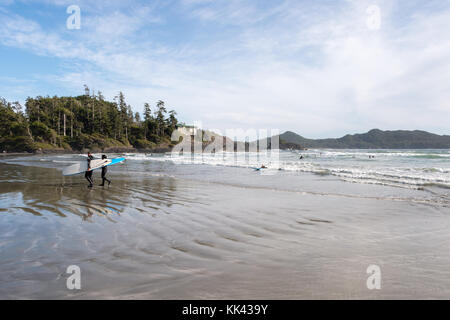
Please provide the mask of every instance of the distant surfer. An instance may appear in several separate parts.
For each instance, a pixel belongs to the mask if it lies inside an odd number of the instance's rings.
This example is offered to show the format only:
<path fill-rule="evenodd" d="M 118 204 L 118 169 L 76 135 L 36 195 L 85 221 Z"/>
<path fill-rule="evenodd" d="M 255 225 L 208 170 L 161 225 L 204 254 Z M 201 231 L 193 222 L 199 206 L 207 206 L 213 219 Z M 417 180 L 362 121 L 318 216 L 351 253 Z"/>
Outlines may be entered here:
<path fill-rule="evenodd" d="M 102 180 L 102 184 L 100 184 L 100 186 L 104 186 L 105 185 L 105 181 L 108 182 L 108 187 L 111 183 L 111 181 L 105 177 L 107 176 L 106 175 L 108 170 L 107 166 L 103 166 L 105 167 L 102 167 L 102 175 L 101 173 Z M 102 155 L 102 160 L 108 159 L 106 155 Z"/>
<path fill-rule="evenodd" d="M 93 170 L 91 170 L 91 162 L 94 158 L 90 152 L 88 152 L 87 163 L 87 169 L 88 169 L 85 173 L 85 178 L 88 180 L 89 184 L 88 188 L 92 188 L 93 186 L 93 182 L 92 178 Z"/>
<path fill-rule="evenodd" d="M 263 164 L 262 163 L 261 169 L 266 169 L 267 167 Z"/>

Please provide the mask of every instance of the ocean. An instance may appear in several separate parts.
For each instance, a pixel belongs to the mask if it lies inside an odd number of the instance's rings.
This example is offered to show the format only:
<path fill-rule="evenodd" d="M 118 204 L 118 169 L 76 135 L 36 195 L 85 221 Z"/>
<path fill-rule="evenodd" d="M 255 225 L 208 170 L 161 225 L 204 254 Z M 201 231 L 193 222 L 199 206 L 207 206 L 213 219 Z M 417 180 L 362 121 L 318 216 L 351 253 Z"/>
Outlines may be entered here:
<path fill-rule="evenodd" d="M 161 299 L 357 299 L 450 298 L 450 254 L 448 250 L 450 242 L 450 150 L 342 150 L 312 149 L 303 151 L 281 151 L 270 156 L 260 153 L 219 153 L 206 155 L 138 154 L 108 154 L 109 158 L 123 155 L 127 160 L 122 164 L 110 167 L 108 174 L 112 182 L 111 187 L 99 187 L 99 173 L 94 173 L 95 188 L 89 190 L 83 176 L 62 177 L 61 169 L 74 161 L 84 161 L 84 155 L 42 155 L 7 157 L 0 161 L 0 298 L 96 299 L 101 298 L 138 299 L 142 298 Z M 67 289 L 67 268 L 72 265 L 80 266 L 81 274 L 81 290 Z M 381 289 L 368 288 L 368 268 L 374 265 L 381 269 Z M 268 169 L 256 170 L 264 164 Z"/>
<path fill-rule="evenodd" d="M 281 170 L 294 173 L 305 172 L 323 175 L 329 175 L 339 177 L 342 181 L 386 185 L 407 188 L 435 187 L 450 188 L 450 150 L 333 150 L 322 149 L 318 150 L 296 151 L 281 151 L 277 159 L 269 154 L 247 153 L 226 153 L 195 155 L 188 154 L 175 156 L 169 153 L 163 156 L 155 155 L 130 154 L 126 156 L 131 160 L 143 161 L 148 160 L 171 162 L 175 164 L 199 164 L 215 166 L 245 167 L 258 167 L 263 164 L 272 170 Z"/>

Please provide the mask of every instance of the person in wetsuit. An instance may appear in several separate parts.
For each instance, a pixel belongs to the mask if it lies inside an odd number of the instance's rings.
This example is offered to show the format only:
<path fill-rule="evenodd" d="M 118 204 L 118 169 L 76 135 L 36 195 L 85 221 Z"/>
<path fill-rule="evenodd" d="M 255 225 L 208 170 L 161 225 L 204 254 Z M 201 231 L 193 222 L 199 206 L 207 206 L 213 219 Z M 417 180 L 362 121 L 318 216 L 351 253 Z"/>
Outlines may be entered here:
<path fill-rule="evenodd" d="M 108 187 L 111 183 L 111 181 L 110 180 L 106 178 L 106 173 L 107 175 L 108 168 L 105 166 L 106 167 L 102 167 L 102 175 L 101 173 L 102 180 L 102 184 L 100 184 L 100 186 L 104 186 L 105 185 L 105 181 L 108 182 Z M 108 158 L 107 157 L 106 155 L 102 155 L 102 159 L 104 160 Z"/>
<path fill-rule="evenodd" d="M 88 166 L 87 164 L 88 169 L 85 173 L 85 177 L 88 181 L 89 182 L 89 186 L 87 187 L 92 188 L 93 186 L 93 180 L 92 178 L 93 170 L 91 170 L 91 160 L 95 159 L 94 158 L 90 152 L 88 152 L 87 162 Z"/>

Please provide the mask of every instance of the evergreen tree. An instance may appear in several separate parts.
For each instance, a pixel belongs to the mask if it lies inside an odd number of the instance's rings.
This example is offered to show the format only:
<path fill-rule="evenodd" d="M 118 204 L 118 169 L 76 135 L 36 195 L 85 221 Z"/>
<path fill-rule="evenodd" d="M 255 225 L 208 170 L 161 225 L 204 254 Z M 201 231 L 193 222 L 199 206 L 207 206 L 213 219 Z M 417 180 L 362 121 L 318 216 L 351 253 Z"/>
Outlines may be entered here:
<path fill-rule="evenodd" d="M 114 98 L 114 102 L 106 101 L 104 97 L 100 91 L 96 94 L 85 85 L 84 94 L 76 97 L 45 97 L 39 96 L 34 98 L 28 97 L 25 104 L 25 113 L 19 103 L 10 103 L 3 99 L 0 100 L 0 120 L 2 124 L 0 131 L 0 147 L 5 150 L 32 151 L 42 148 L 71 148 L 75 150 L 94 147 L 104 147 L 110 145 L 127 146 L 132 145 L 139 148 L 146 148 L 155 143 L 162 142 L 169 143 L 171 134 L 177 124 L 176 113 L 172 109 L 166 119 L 166 109 L 163 101 L 157 101 L 157 111 L 153 117 L 149 103 L 144 104 L 144 112 L 142 117 L 138 112 L 133 113 L 131 106 L 127 104 L 123 93 L 119 92 L 118 96 Z"/>
<path fill-rule="evenodd" d="M 162 135 L 163 136 L 165 129 L 165 115 L 167 111 L 165 107 L 165 103 L 163 101 L 159 100 L 157 104 L 157 108 L 158 108 L 156 116 L 157 127 L 158 131 L 157 133 L 161 139 Z"/>

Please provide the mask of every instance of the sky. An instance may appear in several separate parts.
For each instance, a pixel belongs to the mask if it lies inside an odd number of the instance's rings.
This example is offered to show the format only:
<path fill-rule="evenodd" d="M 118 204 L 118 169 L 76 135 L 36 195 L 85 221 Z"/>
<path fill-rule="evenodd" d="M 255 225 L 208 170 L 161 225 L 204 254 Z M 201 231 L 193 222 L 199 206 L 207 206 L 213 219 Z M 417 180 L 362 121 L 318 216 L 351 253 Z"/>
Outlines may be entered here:
<path fill-rule="evenodd" d="M 134 111 L 142 112 L 145 101 L 154 107 L 158 100 L 163 100 L 168 108 L 177 110 L 179 120 L 188 123 L 202 123 L 203 127 L 224 132 L 228 129 L 244 129 L 293 131 L 309 138 L 339 137 L 349 133 L 362 133 L 374 128 L 385 130 L 424 130 L 440 134 L 450 134 L 450 1 L 446 0 L 340 0 L 156 0 L 152 1 L 86 0 L 0 0 L 0 97 L 23 103 L 28 96 L 81 95 L 85 84 L 111 101 L 121 90 Z M 67 11 L 73 4 L 80 9 L 79 28 L 73 28 L 73 11 Z"/>

